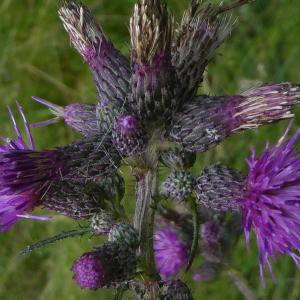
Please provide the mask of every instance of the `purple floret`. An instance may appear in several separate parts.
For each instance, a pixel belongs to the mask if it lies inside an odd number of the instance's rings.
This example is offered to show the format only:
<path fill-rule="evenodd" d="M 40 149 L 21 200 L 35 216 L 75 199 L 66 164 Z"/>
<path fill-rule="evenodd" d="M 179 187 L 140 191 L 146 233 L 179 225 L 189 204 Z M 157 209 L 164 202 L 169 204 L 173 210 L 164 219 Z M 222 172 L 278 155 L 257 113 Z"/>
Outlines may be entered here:
<path fill-rule="evenodd" d="M 263 268 L 266 264 L 271 271 L 270 257 L 286 254 L 292 257 L 298 267 L 300 267 L 300 258 L 295 252 L 300 250 L 300 155 L 296 154 L 295 144 L 300 136 L 300 129 L 291 139 L 284 141 L 288 130 L 275 146 L 271 147 L 267 146 L 265 150 L 260 157 L 256 157 L 254 150 L 248 160 L 249 172 L 246 187 L 246 193 L 242 201 L 243 225 L 247 243 L 249 244 L 250 232 L 252 228 L 255 232 L 258 245 L 261 277 L 263 278 Z"/>
<path fill-rule="evenodd" d="M 117 121 L 117 125 L 116 129 L 121 133 L 124 135 L 128 136 L 136 133 L 139 128 L 138 120 L 137 120 L 135 116 L 128 114 L 120 117 Z"/>
<path fill-rule="evenodd" d="M 0 232 L 6 231 L 12 226 L 21 218 L 36 218 L 24 213 L 32 210 L 38 204 L 40 193 L 45 186 L 42 180 L 46 173 L 42 173 L 36 172 L 41 165 L 37 164 L 36 169 L 33 164 L 32 159 L 35 147 L 34 142 L 29 125 L 25 117 L 21 106 L 17 103 L 18 110 L 23 120 L 25 129 L 29 143 L 27 144 L 21 133 L 21 132 L 17 125 L 12 111 L 9 108 L 9 112 L 17 137 L 16 139 L 3 138 L 5 144 L 0 146 Z M 45 169 L 49 170 L 49 165 L 45 165 Z M 27 173 L 27 170 L 31 170 L 31 173 Z"/>
<path fill-rule="evenodd" d="M 166 280 L 178 274 L 183 267 L 187 264 L 189 255 L 188 247 L 175 230 L 171 228 L 164 228 L 156 230 L 154 237 L 154 246 L 156 266 L 162 278 Z"/>
<path fill-rule="evenodd" d="M 77 283 L 82 289 L 89 289 L 96 290 L 102 287 L 105 274 L 105 271 L 102 263 L 101 262 L 99 257 L 94 253 L 86 253 L 77 260 L 75 262 L 71 270 L 74 272 L 74 279 Z"/>

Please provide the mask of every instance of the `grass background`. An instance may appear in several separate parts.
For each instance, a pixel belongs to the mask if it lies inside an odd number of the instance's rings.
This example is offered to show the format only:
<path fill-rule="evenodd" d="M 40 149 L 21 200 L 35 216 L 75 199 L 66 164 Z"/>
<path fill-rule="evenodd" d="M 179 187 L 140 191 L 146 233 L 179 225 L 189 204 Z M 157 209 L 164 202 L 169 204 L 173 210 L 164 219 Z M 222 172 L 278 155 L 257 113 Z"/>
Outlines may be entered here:
<path fill-rule="evenodd" d="M 14 105 L 15 99 L 20 101 L 31 122 L 44 120 L 50 116 L 49 112 L 42 106 L 30 100 L 30 95 L 36 95 L 63 105 L 77 101 L 95 103 L 97 98 L 92 79 L 87 68 L 70 44 L 56 13 L 58 1 L 50 0 L 0 0 L 0 120 L 1 136 L 7 136 L 12 133 L 5 105 Z M 254 4 L 240 9 L 236 14 L 239 18 L 232 35 L 220 50 L 216 59 L 209 67 L 203 88 L 205 92 L 213 94 L 229 94 L 244 90 L 258 82 L 280 82 L 285 81 L 300 82 L 300 0 L 259 0 Z M 54 234 L 64 229 L 73 228 L 75 223 L 59 216 L 52 222 L 47 224 L 30 221 L 21 221 L 12 230 L 0 235 L 0 299 L 12 300 L 19 299 L 43 300 L 112 299 L 111 292 L 90 292 L 82 291 L 73 283 L 69 269 L 74 259 L 93 246 L 96 242 L 85 238 L 66 241 L 24 257 L 18 255 L 19 251 L 30 243 Z M 242 273 L 261 299 L 290 300 L 300 299 L 300 274 L 288 258 L 281 258 L 274 266 L 279 281 L 275 284 L 268 278 L 266 288 L 261 288 L 258 279 L 257 256 L 254 246 L 248 255 L 242 239 L 235 252 L 233 263 Z M 199 169 L 213 161 L 222 161 L 241 170 L 245 168 L 244 159 L 249 154 L 249 145 L 254 145 L 261 150 L 266 140 L 275 141 L 282 133 L 287 122 L 284 122 L 232 137 L 220 146 L 200 157 Z M 85 4 L 89 5 L 113 41 L 124 53 L 128 53 L 129 47 L 128 20 L 135 0 L 84 0 Z M 244 299 L 225 276 L 220 276 L 215 282 L 204 284 L 193 284 L 195 299 L 232 300 Z M 51 147 L 68 143 L 76 137 L 65 125 L 60 124 L 33 131 L 40 148 Z M 168 0 L 169 6 L 178 19 L 188 0 Z M 295 131 L 300 120 L 298 116 L 293 128 Z"/>

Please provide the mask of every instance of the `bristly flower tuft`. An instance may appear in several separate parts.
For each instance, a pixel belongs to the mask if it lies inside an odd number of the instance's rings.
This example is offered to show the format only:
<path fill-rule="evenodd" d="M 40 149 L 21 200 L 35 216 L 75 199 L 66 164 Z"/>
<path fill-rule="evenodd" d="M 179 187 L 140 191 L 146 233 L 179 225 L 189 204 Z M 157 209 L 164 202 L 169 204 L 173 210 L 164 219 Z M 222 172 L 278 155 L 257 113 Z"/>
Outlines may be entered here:
<path fill-rule="evenodd" d="M 162 121 L 165 117 L 170 117 L 177 104 L 174 95 L 174 89 L 175 79 L 171 61 L 171 46 L 173 31 L 173 23 L 172 19 L 169 15 L 166 5 L 158 0 L 141 0 L 135 6 L 133 15 L 130 22 L 131 44 L 132 44 L 131 55 L 132 71 L 133 73 L 131 82 L 132 88 L 132 94 L 129 99 L 131 109 L 139 116 L 142 121 Z"/>
<path fill-rule="evenodd" d="M 291 111 L 293 107 L 299 104 L 300 100 L 300 86 L 288 83 L 282 83 L 280 84 L 271 84 L 252 89 L 240 95 L 231 96 L 213 97 L 203 95 L 195 98 L 190 102 L 183 106 L 182 111 L 179 111 L 174 118 L 173 123 L 170 129 L 170 138 L 184 147 L 185 150 L 193 152 L 204 152 L 216 146 L 227 137 L 237 132 L 247 129 L 253 129 L 266 124 L 284 119 L 292 118 L 294 116 Z"/>
<path fill-rule="evenodd" d="M 130 89 L 130 82 L 131 74 L 129 60 L 121 54 L 118 50 L 114 48 L 112 42 L 107 38 L 87 7 L 81 5 L 72 0 L 67 1 L 63 1 L 63 4 L 59 10 L 59 15 L 67 32 L 69 33 L 72 43 L 82 56 L 90 68 L 94 77 L 101 101 L 109 101 L 114 103 L 117 105 L 122 106 Z"/>
<path fill-rule="evenodd" d="M 176 33 L 177 38 L 173 46 L 173 51 L 172 62 L 175 67 L 176 72 L 181 84 L 177 88 L 177 96 L 181 103 L 185 101 L 189 101 L 196 94 L 199 84 L 202 82 L 205 69 L 215 53 L 215 51 L 224 41 L 231 31 L 234 22 L 231 17 L 220 15 L 218 13 L 219 6 L 211 3 L 206 4 L 201 1 L 191 1 L 191 3 L 184 15 L 181 24 Z"/>
<path fill-rule="evenodd" d="M 175 229 L 169 227 L 165 228 L 157 229 L 154 235 L 154 249 L 156 265 L 157 269 L 164 280 L 168 279 L 178 274 L 183 267 L 187 264 L 189 255 L 188 246 L 183 240 Z"/>
<path fill-rule="evenodd" d="M 258 158 L 255 155 L 254 149 L 248 161 L 249 172 L 246 184 L 246 189 L 245 194 L 241 202 L 244 228 L 247 244 L 249 245 L 250 232 L 252 228 L 256 235 L 258 245 L 261 277 L 263 278 L 263 266 L 268 265 L 271 270 L 270 258 L 279 255 L 286 254 L 292 257 L 298 267 L 300 267 L 300 258 L 294 251 L 300 250 L 300 176 L 300 157 L 295 150 L 295 144 L 300 136 L 300 129 L 290 140 L 285 140 L 288 130 L 275 146 L 271 147 L 267 146 L 264 152 Z"/>
<path fill-rule="evenodd" d="M 0 169 L 1 173 L 0 178 L 0 232 L 8 230 L 12 226 L 21 218 L 27 218 L 31 216 L 24 214 L 27 212 L 33 210 L 38 203 L 39 199 L 37 194 L 41 187 L 38 182 L 33 182 L 30 186 L 23 181 L 19 181 L 18 176 L 14 176 L 14 168 L 18 169 L 18 173 L 21 177 L 22 172 L 26 169 L 26 165 L 18 164 L 17 157 L 20 152 L 29 152 L 34 150 L 35 146 L 29 125 L 21 107 L 17 101 L 17 106 L 20 114 L 23 120 L 29 143 L 28 145 L 19 129 L 13 114 L 10 108 L 8 109 L 17 137 L 16 139 L 11 139 L 7 138 L 3 139 L 5 144 L 0 146 Z"/>
<path fill-rule="evenodd" d="M 48 107 L 55 117 L 49 120 L 37 123 L 31 124 L 32 127 L 41 127 L 49 125 L 57 122 L 62 119 L 74 130 L 80 133 L 85 136 L 90 136 L 99 134 L 101 131 L 99 121 L 97 117 L 97 105 L 76 103 L 65 106 L 67 107 L 62 107 L 39 97 L 33 96 L 32 95 L 32 99 Z"/>

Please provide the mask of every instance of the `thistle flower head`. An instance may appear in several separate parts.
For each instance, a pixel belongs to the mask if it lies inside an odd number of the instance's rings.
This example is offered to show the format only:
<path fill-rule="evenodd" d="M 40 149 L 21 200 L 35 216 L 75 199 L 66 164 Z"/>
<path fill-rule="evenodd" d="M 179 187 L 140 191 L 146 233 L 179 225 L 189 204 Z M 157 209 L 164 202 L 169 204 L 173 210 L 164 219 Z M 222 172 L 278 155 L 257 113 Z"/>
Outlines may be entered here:
<path fill-rule="evenodd" d="M 299 86 L 288 83 L 266 85 L 250 90 L 240 95 L 216 97 L 200 96 L 183 106 L 182 111 L 178 112 L 174 118 L 173 123 L 170 129 L 170 138 L 183 146 L 185 150 L 193 152 L 204 152 L 214 147 L 227 137 L 239 131 L 256 128 L 263 125 L 283 119 L 293 118 L 291 109 L 300 102 L 300 90 Z"/>
<path fill-rule="evenodd" d="M 100 213 L 106 207 L 104 198 L 104 194 L 100 186 L 94 182 L 88 181 L 83 182 L 68 180 L 55 180 L 50 182 L 48 187 L 40 197 L 40 205 L 45 208 L 52 210 L 75 220 L 88 219 L 92 218 L 95 214 Z"/>
<path fill-rule="evenodd" d="M 173 170 L 168 176 L 167 178 L 162 185 L 161 191 L 163 195 L 164 195 L 168 197 L 173 200 L 182 201 L 187 200 L 193 191 L 194 187 L 195 180 L 191 173 L 187 171 Z"/>
<path fill-rule="evenodd" d="M 176 39 L 173 48 L 172 62 L 175 67 L 176 72 L 181 84 L 177 88 L 177 96 L 181 102 L 188 101 L 195 95 L 199 85 L 203 79 L 203 74 L 209 62 L 215 53 L 215 50 L 220 46 L 231 31 L 234 22 L 231 17 L 220 15 L 218 13 L 219 6 L 211 3 L 206 4 L 201 1 L 191 1 L 190 5 L 184 14 L 180 25 L 176 32 Z"/>
<path fill-rule="evenodd" d="M 157 229 L 154 235 L 154 249 L 156 265 L 157 269 L 164 280 L 168 279 L 173 276 L 177 275 L 183 267 L 187 264 L 189 252 L 188 247 L 181 237 L 177 231 L 170 227 L 166 228 Z"/>
<path fill-rule="evenodd" d="M 108 39 L 88 8 L 72 0 L 62 1 L 62 5 L 59 11 L 59 15 L 67 32 L 68 32 L 72 43 L 77 50 L 81 55 L 89 66 L 93 75 L 100 98 L 99 101 L 109 101 L 122 107 L 130 88 L 130 83 L 131 73 L 129 61 L 113 46 L 112 42 Z"/>
<path fill-rule="evenodd" d="M 9 107 L 9 112 L 17 138 L 15 139 L 4 138 L 5 144 L 0 146 L 0 168 L 1 172 L 0 179 L 0 232 L 8 230 L 12 226 L 21 218 L 25 217 L 25 212 L 32 210 L 36 206 L 39 199 L 38 196 L 38 191 L 40 187 L 39 183 L 36 182 L 29 185 L 28 186 L 24 180 L 20 180 L 16 174 L 21 175 L 26 168 L 26 164 L 22 164 L 21 162 L 14 160 L 18 157 L 19 153 L 27 153 L 34 149 L 34 142 L 29 125 L 22 110 L 21 106 L 17 103 L 18 110 L 23 120 L 29 143 L 28 145 L 18 127 L 11 109 Z M 17 173 L 14 172 L 18 169 Z"/>
<path fill-rule="evenodd" d="M 239 208 L 238 205 L 238 200 L 242 197 L 244 189 L 244 185 L 245 177 L 241 173 L 226 166 L 219 164 L 209 166 L 209 167 L 203 170 L 201 174 L 196 180 L 195 191 L 198 202 L 206 207 L 215 211 L 227 211 L 231 209 L 235 210 Z"/>
<path fill-rule="evenodd" d="M 107 288 L 115 286 L 119 283 L 129 280 L 133 277 L 136 270 L 136 256 L 131 250 L 117 243 L 108 242 L 95 249 L 96 250 L 85 254 L 75 261 L 71 270 L 74 272 L 74 279 L 81 288 L 96 290 L 102 288 Z"/>
<path fill-rule="evenodd" d="M 124 245 L 130 248 L 134 249 L 138 248 L 139 244 L 139 238 L 138 233 L 134 227 L 132 225 L 124 223 L 119 223 L 121 224 L 115 224 L 111 229 L 108 235 L 108 241 L 113 242 L 119 243 L 120 245 Z"/>
<path fill-rule="evenodd" d="M 108 234 L 114 225 L 115 221 L 114 215 L 103 210 L 98 213 L 93 215 L 92 219 L 91 217 L 91 222 L 90 226 L 96 234 L 102 235 L 104 234 Z"/>
<path fill-rule="evenodd" d="M 300 156 L 296 153 L 295 144 L 300 136 L 300 130 L 291 139 L 286 140 L 284 135 L 276 145 L 272 147 L 267 146 L 264 152 L 256 158 L 254 150 L 248 160 L 249 174 L 247 179 L 245 195 L 241 201 L 241 206 L 243 214 L 244 229 L 247 242 L 249 244 L 249 235 L 252 228 L 256 235 L 258 245 L 261 276 L 263 276 L 263 266 L 268 265 L 270 267 L 270 258 L 282 254 L 286 254 L 292 257 L 299 268 L 300 266 L 300 258 L 294 251 L 300 251 L 300 187 L 299 183 L 300 177 Z"/>
<path fill-rule="evenodd" d="M 131 44 L 132 46 L 131 52 L 132 74 L 131 82 L 132 92 L 129 98 L 129 106 L 140 118 L 141 122 L 147 122 L 164 121 L 164 118 L 169 118 L 172 114 L 177 102 L 174 96 L 174 85 L 176 81 L 171 62 L 171 47 L 173 31 L 173 23 L 172 19 L 169 15 L 166 5 L 159 0 L 141 0 L 135 6 L 133 15 L 130 21 Z"/>
<path fill-rule="evenodd" d="M 96 49 L 93 49 L 98 42 L 100 38 L 105 38 L 100 26 L 96 23 L 93 16 L 87 8 L 77 3 L 76 1 L 69 0 L 67 1 L 63 1 L 61 8 L 59 10 L 59 16 L 62 21 L 65 28 L 67 32 L 69 32 L 71 40 L 74 46 L 83 56 L 87 53 L 93 50 L 96 52 Z M 88 26 L 85 25 L 88 24 Z"/>
<path fill-rule="evenodd" d="M 105 274 L 105 270 L 101 261 L 98 256 L 94 253 L 86 253 L 73 263 L 72 272 L 74 272 L 74 279 L 79 286 L 83 289 L 90 289 L 95 290 L 101 288 L 103 284 Z"/>

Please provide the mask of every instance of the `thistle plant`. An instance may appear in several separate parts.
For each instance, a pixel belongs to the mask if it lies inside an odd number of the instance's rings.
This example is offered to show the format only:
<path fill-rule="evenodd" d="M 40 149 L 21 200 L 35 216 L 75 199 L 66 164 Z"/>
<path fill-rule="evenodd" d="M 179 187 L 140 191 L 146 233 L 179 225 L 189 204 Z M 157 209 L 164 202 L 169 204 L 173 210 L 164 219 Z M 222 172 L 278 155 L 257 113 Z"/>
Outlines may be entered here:
<path fill-rule="evenodd" d="M 85 227 L 63 232 L 23 249 L 24 254 L 64 239 L 89 234 L 96 240 L 98 236 L 104 236 L 104 242 L 75 259 L 69 275 L 80 288 L 96 290 L 108 288 L 117 290 L 115 299 L 121 299 L 125 292 L 131 293 L 138 299 L 193 299 L 192 292 L 180 276 L 186 271 L 196 283 L 211 280 L 226 272 L 247 299 L 257 299 L 248 284 L 231 265 L 231 255 L 235 245 L 244 230 L 246 244 L 250 249 L 250 235 L 252 231 L 256 237 L 259 253 L 258 261 L 261 280 L 264 281 L 266 267 L 272 273 L 271 260 L 281 255 L 289 255 L 300 268 L 300 157 L 295 148 L 300 135 L 300 129 L 289 139 L 290 126 L 274 146 L 267 145 L 260 155 L 253 149 L 247 161 L 248 171 L 244 174 L 219 161 L 205 168 L 198 174 L 191 172 L 197 156 L 214 147 L 233 134 L 294 117 L 292 110 L 300 101 L 300 85 L 285 82 L 265 84 L 236 95 L 209 96 L 197 93 L 206 68 L 230 33 L 236 22 L 230 14 L 232 10 L 251 1 L 243 0 L 217 4 L 198 0 L 192 0 L 178 25 L 162 0 L 138 0 L 130 20 L 131 50 L 129 59 L 115 48 L 87 7 L 72 0 L 63 0 L 59 9 L 59 16 L 74 46 L 90 69 L 94 79 L 100 101 L 94 105 L 75 103 L 64 108 L 34 95 L 34 100 L 48 107 L 55 116 L 51 119 L 30 125 L 19 102 L 17 108 L 25 128 L 26 137 L 22 135 L 11 107 L 9 112 L 16 135 L 14 139 L 4 138 L 0 150 L 0 231 L 8 230 L 21 219 L 48 220 L 48 217 L 32 215 L 32 211 L 39 206 L 80 221 Z M 49 125 L 64 120 L 71 128 L 81 134 L 81 138 L 71 144 L 47 150 L 36 150 L 31 128 Z M 124 195 L 130 179 L 135 181 L 135 196 L 130 199 L 135 209 L 132 215 L 123 206 Z M 131 173 L 124 179 L 121 170 L 125 165 Z M 196 257 L 203 257 L 200 265 L 193 264 Z M 161 168 L 169 171 L 165 179 Z"/>

